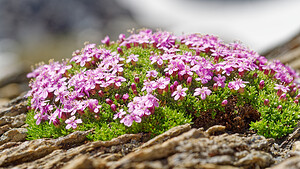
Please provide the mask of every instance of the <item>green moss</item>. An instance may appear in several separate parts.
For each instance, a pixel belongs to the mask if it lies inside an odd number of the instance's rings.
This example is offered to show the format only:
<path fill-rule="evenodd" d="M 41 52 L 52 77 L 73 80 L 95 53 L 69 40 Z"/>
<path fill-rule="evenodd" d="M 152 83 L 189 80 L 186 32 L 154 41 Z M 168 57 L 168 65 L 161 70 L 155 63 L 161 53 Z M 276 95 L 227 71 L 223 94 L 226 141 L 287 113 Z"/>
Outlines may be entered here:
<path fill-rule="evenodd" d="M 147 79 L 146 75 L 147 71 L 154 70 L 158 71 L 158 77 L 164 76 L 164 70 L 167 65 L 165 60 L 163 67 L 158 67 L 149 60 L 149 57 L 154 54 L 160 55 L 162 51 L 153 47 L 144 48 L 141 46 L 132 47 L 128 49 L 122 45 L 124 53 L 121 57 L 125 58 L 124 65 L 123 77 L 127 79 L 119 89 L 108 88 L 104 89 L 104 98 L 97 95 L 90 95 L 90 98 L 97 99 L 102 107 L 98 114 L 92 113 L 87 109 L 83 115 L 75 115 L 83 121 L 76 130 L 84 131 L 94 129 L 93 133 L 87 136 L 89 140 L 108 140 L 127 133 L 148 133 L 153 137 L 162 133 L 175 126 L 188 123 L 194 123 L 197 118 L 202 118 L 203 113 L 210 113 L 212 120 L 216 119 L 220 120 L 222 115 L 237 113 L 242 110 L 242 107 L 249 106 L 257 111 L 260 115 L 260 119 L 251 122 L 250 126 L 245 126 L 267 137 L 279 138 L 292 132 L 299 119 L 299 106 L 293 102 L 295 97 L 287 94 L 287 100 L 284 101 L 279 99 L 274 88 L 279 81 L 274 79 L 271 75 L 266 75 L 261 71 L 258 70 L 246 72 L 242 77 L 243 81 L 248 81 L 243 93 L 237 91 L 233 91 L 226 87 L 215 90 L 213 88 L 214 81 L 212 80 L 205 84 L 194 80 L 198 76 L 194 73 L 191 85 L 187 85 L 185 80 L 180 81 L 177 76 L 170 76 L 170 85 L 177 81 L 184 87 L 188 87 L 187 96 L 178 102 L 171 96 L 172 92 L 164 92 L 164 94 L 157 94 L 156 96 L 159 100 L 159 107 L 155 108 L 155 112 L 149 116 L 144 116 L 141 123 L 133 122 L 132 126 L 128 127 L 123 124 L 117 119 L 113 119 L 116 112 L 112 111 L 111 107 L 105 101 L 106 97 L 110 99 L 117 105 L 118 110 L 121 109 L 128 110 L 127 105 L 134 97 L 146 95 L 146 91 L 141 91 L 143 85 L 143 81 Z M 36 121 L 33 116 L 37 113 L 33 110 L 29 110 L 26 121 L 29 126 L 27 139 L 31 140 L 41 138 L 55 138 L 66 135 L 74 131 L 73 129 L 65 129 L 66 125 L 64 120 L 60 120 L 61 124 L 59 126 L 49 125 L 47 121 L 42 121 L 41 125 L 36 125 Z M 204 101 L 198 96 L 194 96 L 194 90 L 199 87 L 208 87 L 212 92 Z M 176 42 L 179 46 L 180 51 L 175 54 L 181 55 L 190 52 L 195 56 L 196 52 L 180 42 Z M 70 63 L 73 67 L 67 72 L 72 76 L 85 69 L 74 62 Z M 126 63 L 127 56 L 132 54 L 139 55 L 139 61 L 134 65 L 130 63 Z M 139 77 L 141 82 L 137 84 L 138 95 L 134 94 L 130 87 L 135 77 Z M 226 77 L 225 86 L 231 81 L 241 76 L 235 71 Z M 114 96 L 118 93 L 121 96 L 126 93 L 130 94 L 128 101 L 117 100 Z M 115 43 L 109 47 L 101 46 L 99 48 L 107 48 L 113 52 L 117 52 L 118 43 Z M 221 106 L 223 100 L 235 98 L 232 105 Z M 199 55 L 213 62 L 213 57 L 203 52 Z M 262 80 L 266 81 L 263 89 L 259 89 L 259 82 Z M 270 105 L 264 105 L 265 98 L 270 101 Z M 217 72 L 213 72 L 213 76 L 217 76 Z M 282 110 L 277 108 L 281 104 Z M 253 77 L 255 73 L 258 77 Z M 229 107 L 233 105 L 235 109 Z M 31 98 L 29 96 L 29 104 Z"/>

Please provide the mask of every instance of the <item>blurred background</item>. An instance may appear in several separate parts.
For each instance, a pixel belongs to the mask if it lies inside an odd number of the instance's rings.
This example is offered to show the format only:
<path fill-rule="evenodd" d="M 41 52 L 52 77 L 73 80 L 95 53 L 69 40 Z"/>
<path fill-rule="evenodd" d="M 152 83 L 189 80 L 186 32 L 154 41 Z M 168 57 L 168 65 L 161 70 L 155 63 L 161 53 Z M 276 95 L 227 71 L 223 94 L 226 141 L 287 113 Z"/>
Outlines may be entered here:
<path fill-rule="evenodd" d="M 239 40 L 251 48 L 269 57 L 285 58 L 287 63 L 294 63 L 295 68 L 300 68 L 300 61 L 296 65 L 296 60 L 300 58 L 300 35 L 300 0 L 294 0 L 142 0 L 70 0 L 66 1 L 58 0 L 0 0 L 0 97 L 8 97 L 5 93 L 16 91 L 24 91 L 28 89 L 25 75 L 29 71 L 31 66 L 43 61 L 47 63 L 52 58 L 58 61 L 64 58 L 70 58 L 74 50 L 82 48 L 85 41 L 98 44 L 107 34 L 113 40 L 117 40 L 119 33 L 126 33 L 133 28 L 138 29 L 143 27 L 171 31 L 178 35 L 192 33 L 213 34 L 228 42 Z M 26 81 L 23 86 L 10 84 L 22 82 Z M 298 52 L 290 54 L 290 51 L 297 48 Z"/>

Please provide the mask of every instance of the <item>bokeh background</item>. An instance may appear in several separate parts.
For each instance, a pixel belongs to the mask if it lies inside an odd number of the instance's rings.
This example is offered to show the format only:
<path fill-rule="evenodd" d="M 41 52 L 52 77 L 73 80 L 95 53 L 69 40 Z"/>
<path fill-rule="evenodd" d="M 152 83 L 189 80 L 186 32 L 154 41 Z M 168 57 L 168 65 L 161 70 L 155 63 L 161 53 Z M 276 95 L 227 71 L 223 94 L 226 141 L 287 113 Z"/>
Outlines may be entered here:
<path fill-rule="evenodd" d="M 133 28 L 137 29 L 144 28 L 159 29 L 173 32 L 178 35 L 185 33 L 192 33 L 213 34 L 218 36 L 228 42 L 239 40 L 260 53 L 263 53 L 285 42 L 300 32 L 300 0 L 50 0 L 0 0 L 0 87 L 11 81 L 24 80 L 24 75 L 29 71 L 31 66 L 43 61 L 47 63 L 50 58 L 59 61 L 64 58 L 70 58 L 73 51 L 82 48 L 85 41 L 100 44 L 100 40 L 109 35 L 112 40 L 117 40 L 119 33 L 126 33 Z M 3 93 L 7 90 L 0 90 L 0 98 Z M 22 89 L 26 91 L 26 86 Z"/>

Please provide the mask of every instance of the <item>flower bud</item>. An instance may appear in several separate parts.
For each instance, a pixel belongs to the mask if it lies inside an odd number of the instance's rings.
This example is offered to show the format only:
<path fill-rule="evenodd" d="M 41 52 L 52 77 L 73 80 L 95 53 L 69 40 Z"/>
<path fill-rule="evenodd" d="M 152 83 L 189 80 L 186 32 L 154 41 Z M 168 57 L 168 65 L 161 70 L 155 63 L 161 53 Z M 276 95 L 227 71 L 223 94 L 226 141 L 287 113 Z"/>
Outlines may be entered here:
<path fill-rule="evenodd" d="M 101 98 L 102 97 L 104 96 L 104 92 L 101 90 L 99 90 L 98 94 Z"/>
<path fill-rule="evenodd" d="M 165 74 L 165 77 L 170 77 L 170 75 L 167 71 Z"/>
<path fill-rule="evenodd" d="M 256 74 L 255 72 L 253 75 L 253 78 L 257 78 L 258 76 L 257 72 Z"/>
<path fill-rule="evenodd" d="M 270 75 L 272 75 L 272 76 L 276 73 L 275 70 L 271 69 Z"/>
<path fill-rule="evenodd" d="M 183 76 L 182 75 L 178 73 L 178 80 L 181 81 L 183 80 Z"/>
<path fill-rule="evenodd" d="M 279 100 L 285 101 L 287 98 L 286 97 L 286 93 L 282 94 L 279 98 Z"/>
<path fill-rule="evenodd" d="M 120 55 L 124 55 L 124 53 L 122 49 L 123 48 L 118 47 L 117 50 Z"/>
<path fill-rule="evenodd" d="M 191 86 L 192 81 L 192 77 L 189 76 L 187 79 L 187 85 L 190 86 Z"/>
<path fill-rule="evenodd" d="M 174 85 L 174 88 L 177 88 L 178 84 L 179 84 L 178 81 L 175 81 L 173 85 Z"/>
<path fill-rule="evenodd" d="M 259 89 L 263 89 L 265 82 L 264 84 L 264 80 L 261 80 L 259 84 Z"/>
<path fill-rule="evenodd" d="M 133 94 L 135 95 L 139 95 L 138 94 L 137 90 L 133 90 Z"/>
<path fill-rule="evenodd" d="M 276 108 L 279 110 L 282 110 L 282 105 L 280 105 Z"/>
<path fill-rule="evenodd" d="M 116 111 L 116 105 L 115 104 L 111 104 L 111 107 L 112 111 Z"/>
<path fill-rule="evenodd" d="M 153 106 L 149 108 L 149 111 L 153 114 L 155 111 L 155 106 Z"/>
<path fill-rule="evenodd" d="M 110 39 L 107 35 L 103 40 L 100 41 L 105 44 L 107 45 L 105 46 L 110 46 Z"/>
<path fill-rule="evenodd" d="M 164 90 L 163 89 L 159 89 L 159 87 L 157 90 L 159 94 L 163 94 Z"/>
<path fill-rule="evenodd" d="M 140 78 L 139 77 L 135 77 L 134 79 L 135 83 L 139 83 L 140 82 Z"/>
<path fill-rule="evenodd" d="M 122 100 L 125 102 L 129 97 L 128 93 L 127 93 L 122 96 Z"/>
<path fill-rule="evenodd" d="M 267 99 L 264 100 L 264 105 L 268 106 L 269 104 L 269 100 Z"/>
<path fill-rule="evenodd" d="M 131 88 L 133 91 L 137 89 L 136 85 L 137 84 L 133 83 L 131 84 Z"/>
<path fill-rule="evenodd" d="M 176 86 L 172 85 L 170 87 L 170 91 L 172 94 L 175 90 L 175 87 Z"/>
<path fill-rule="evenodd" d="M 117 92 L 115 95 L 115 99 L 118 100 L 120 99 L 120 96 Z"/>
<path fill-rule="evenodd" d="M 113 103 L 113 101 L 111 99 L 107 98 L 106 101 L 107 104 L 112 105 Z"/>
<path fill-rule="evenodd" d="M 213 86 L 213 90 L 216 91 L 217 91 L 218 88 L 218 84 L 216 82 Z"/>
<path fill-rule="evenodd" d="M 268 75 L 269 74 L 269 70 L 267 69 L 265 69 L 264 72 L 265 75 Z"/>
<path fill-rule="evenodd" d="M 223 100 L 221 104 L 223 107 L 227 105 L 228 103 L 228 101 L 227 100 Z"/>
<path fill-rule="evenodd" d="M 167 93 L 169 89 L 168 84 L 164 89 L 165 92 Z"/>
<path fill-rule="evenodd" d="M 131 47 L 130 43 L 126 43 L 126 47 L 127 49 L 131 48 Z"/>
<path fill-rule="evenodd" d="M 298 94 L 295 98 L 295 100 L 298 100 L 300 98 L 300 94 Z"/>
<path fill-rule="evenodd" d="M 281 97 L 280 96 L 284 93 L 283 92 L 280 88 L 277 92 L 277 96 Z"/>
<path fill-rule="evenodd" d="M 294 100 L 294 103 L 298 104 L 299 102 L 299 100 Z"/>
<path fill-rule="evenodd" d="M 55 119 L 54 121 L 53 119 L 53 124 L 55 127 L 59 127 L 60 123 L 61 122 L 57 119 Z"/>

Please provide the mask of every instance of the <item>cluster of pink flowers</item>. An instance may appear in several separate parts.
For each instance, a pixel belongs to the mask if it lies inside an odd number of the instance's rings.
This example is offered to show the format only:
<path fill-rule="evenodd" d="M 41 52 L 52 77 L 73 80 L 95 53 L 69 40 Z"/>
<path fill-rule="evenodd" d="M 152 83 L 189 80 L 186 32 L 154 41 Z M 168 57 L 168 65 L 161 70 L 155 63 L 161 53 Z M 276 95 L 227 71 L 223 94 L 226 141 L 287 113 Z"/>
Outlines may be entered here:
<path fill-rule="evenodd" d="M 250 71 L 259 70 L 282 82 L 276 85 L 277 93 L 279 97 L 288 92 L 295 92 L 299 87 L 292 83 L 295 79 L 299 77 L 297 73 L 289 67 L 284 65 L 278 61 L 267 62 L 266 58 L 251 50 L 239 43 L 226 44 L 221 40 L 215 36 L 194 34 L 188 35 L 176 36 L 168 32 L 161 31 L 153 32 L 147 29 L 131 35 L 127 39 L 123 33 L 119 37 L 117 51 L 113 51 L 102 48 L 97 48 L 95 44 L 88 44 L 80 51 L 75 51 L 70 61 L 61 63 L 57 62 L 52 62 L 47 65 L 41 65 L 27 76 L 34 79 L 30 84 L 31 89 L 26 96 L 31 97 L 31 108 L 36 111 L 36 123 L 39 124 L 43 121 L 48 121 L 55 125 L 59 125 L 59 119 L 64 119 L 66 124 L 67 129 L 71 128 L 75 129 L 78 123 L 82 123 L 82 120 L 77 118 L 87 110 L 96 114 L 101 113 L 101 106 L 103 104 L 92 96 L 109 97 L 109 90 L 117 90 L 124 84 L 130 80 L 123 77 L 124 67 L 124 62 L 129 63 L 132 65 L 138 64 L 140 56 L 135 54 L 125 56 L 123 49 L 140 46 L 144 48 L 153 47 L 159 50 L 159 53 L 152 53 L 149 59 L 152 65 L 156 66 L 160 69 L 163 76 L 159 78 L 157 70 L 148 70 L 146 75 L 147 79 L 143 81 L 143 86 L 139 95 L 130 100 L 127 106 L 128 110 L 120 109 L 114 104 L 107 100 L 113 111 L 118 112 L 114 115 L 114 119 L 120 119 L 120 122 L 127 126 L 131 126 L 134 121 L 138 123 L 142 122 L 142 117 L 151 115 L 159 105 L 160 100 L 157 99 L 156 95 L 167 93 L 177 101 L 183 100 L 190 91 L 194 96 L 198 96 L 203 100 L 207 98 L 212 92 L 220 87 L 222 88 L 227 87 L 232 90 L 236 90 L 242 93 L 248 82 L 243 80 L 244 74 Z M 181 51 L 179 43 L 183 44 L 195 52 L 189 52 Z M 234 81 L 226 83 L 226 80 L 231 76 L 232 72 L 238 72 Z M 112 44 L 108 36 L 101 42 L 107 46 Z M 198 86 L 192 90 L 185 87 L 190 85 L 194 82 L 197 82 Z M 132 88 L 137 95 L 136 85 L 132 84 Z M 79 69 L 75 72 L 70 71 L 75 66 Z M 127 93 L 122 99 L 126 101 L 129 97 Z M 214 86 L 206 86 L 211 81 L 213 81 Z M 222 105 L 227 105 L 227 100 L 223 100 Z M 202 57 L 203 54 L 212 58 L 206 57 Z M 263 87 L 262 81 L 259 87 Z M 119 93 L 115 97 L 119 99 Z M 134 80 L 138 82 L 139 78 Z"/>

